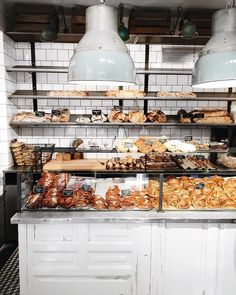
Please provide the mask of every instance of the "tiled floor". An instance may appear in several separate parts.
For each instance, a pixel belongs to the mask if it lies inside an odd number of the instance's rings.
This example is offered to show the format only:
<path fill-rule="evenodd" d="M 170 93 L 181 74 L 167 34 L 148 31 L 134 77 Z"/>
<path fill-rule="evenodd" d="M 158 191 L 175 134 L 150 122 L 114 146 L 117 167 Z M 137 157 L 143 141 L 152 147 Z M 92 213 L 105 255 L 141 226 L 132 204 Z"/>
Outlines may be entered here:
<path fill-rule="evenodd" d="M 19 277 L 18 252 L 18 248 L 15 249 L 15 250 L 3 267 L 0 272 L 0 295 L 18 295 L 20 294 L 19 283 Z"/>

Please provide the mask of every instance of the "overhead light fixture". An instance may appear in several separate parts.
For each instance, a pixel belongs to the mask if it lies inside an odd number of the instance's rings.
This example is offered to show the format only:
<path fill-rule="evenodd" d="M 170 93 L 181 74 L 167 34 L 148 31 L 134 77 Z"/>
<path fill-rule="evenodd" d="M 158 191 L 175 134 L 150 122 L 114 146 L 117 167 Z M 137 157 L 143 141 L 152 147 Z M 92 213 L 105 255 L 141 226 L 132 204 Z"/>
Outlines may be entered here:
<path fill-rule="evenodd" d="M 119 86 L 136 84 L 136 73 L 134 64 L 127 47 L 118 34 L 118 14 L 117 9 L 105 5 L 104 1 L 100 1 L 99 5 L 92 6 L 86 9 L 86 33 L 76 47 L 73 55 L 70 61 L 68 72 L 68 81 L 75 83 L 95 84 L 100 85 L 115 85 Z"/>
<path fill-rule="evenodd" d="M 212 36 L 211 38 L 201 52 L 194 66 L 193 73 L 193 81 L 192 86 L 195 88 L 225 88 L 236 87 L 236 8 L 232 7 L 228 7 L 214 13 L 212 20 Z M 234 7 L 234 0 L 233 5 Z"/>
<path fill-rule="evenodd" d="M 58 39 L 59 25 L 59 19 L 57 14 L 56 13 L 53 17 L 51 22 L 50 25 L 46 26 L 42 32 L 41 36 L 41 40 L 45 42 L 49 42 L 56 41 L 57 37 Z"/>
<path fill-rule="evenodd" d="M 178 13 L 172 34 L 175 34 L 176 29 L 178 24 L 179 24 L 179 31 L 178 33 L 179 37 L 183 38 L 184 39 L 193 39 L 197 37 L 198 35 L 196 25 L 187 18 L 184 14 L 183 8 L 182 7 L 178 7 L 177 10 Z"/>
<path fill-rule="evenodd" d="M 130 38 L 128 29 L 126 28 L 124 23 L 123 20 L 123 15 L 124 5 L 121 3 L 119 6 L 119 26 L 118 33 L 120 37 L 123 41 L 128 41 L 129 39 Z"/>

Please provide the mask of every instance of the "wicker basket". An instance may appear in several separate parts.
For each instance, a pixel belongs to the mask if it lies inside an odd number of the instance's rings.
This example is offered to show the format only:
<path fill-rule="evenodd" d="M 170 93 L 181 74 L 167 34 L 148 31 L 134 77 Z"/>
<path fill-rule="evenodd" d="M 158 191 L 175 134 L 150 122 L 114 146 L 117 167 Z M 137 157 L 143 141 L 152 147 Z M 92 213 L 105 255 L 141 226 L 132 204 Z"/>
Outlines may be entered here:
<path fill-rule="evenodd" d="M 46 163 L 52 159 L 53 150 L 55 145 L 53 144 L 26 144 L 23 142 L 17 142 L 15 139 L 13 142 L 12 140 L 10 147 L 14 162 L 15 166 L 27 166 L 42 165 Z"/>

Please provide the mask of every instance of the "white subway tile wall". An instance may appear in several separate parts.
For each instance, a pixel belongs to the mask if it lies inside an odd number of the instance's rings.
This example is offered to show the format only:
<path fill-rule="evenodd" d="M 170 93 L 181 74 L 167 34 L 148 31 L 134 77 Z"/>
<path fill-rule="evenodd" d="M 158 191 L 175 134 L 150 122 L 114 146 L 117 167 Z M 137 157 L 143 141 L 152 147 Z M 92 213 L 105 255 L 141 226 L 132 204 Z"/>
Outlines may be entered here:
<path fill-rule="evenodd" d="M 13 93 L 15 89 L 24 90 L 28 90 L 32 89 L 31 80 L 31 75 L 27 73 L 7 73 L 3 71 L 4 66 L 19 65 L 30 65 L 31 61 L 30 47 L 29 43 L 15 43 L 5 36 L 1 36 L 4 40 L 4 48 L 0 48 L 0 66 L 2 70 L 0 78 L 1 107 L 7 112 L 1 112 L 0 117 L 0 123 L 3 128 L 0 140 L 3 145 L 2 152 L 0 158 L 0 168 L 2 169 L 11 163 L 9 148 L 9 139 L 17 137 L 26 142 L 31 143 L 54 143 L 58 146 L 64 147 L 69 146 L 75 138 L 81 138 L 86 142 L 96 142 L 100 144 L 107 144 L 112 145 L 116 137 L 129 136 L 136 139 L 139 135 L 160 136 L 165 135 L 177 139 L 182 138 L 186 135 L 192 135 L 197 138 L 209 138 L 210 134 L 208 129 L 196 127 L 192 128 L 162 127 L 158 127 L 150 129 L 140 128 L 97 128 L 91 127 L 87 128 L 83 127 L 29 128 L 25 128 L 14 130 L 8 127 L 8 120 L 15 111 L 32 110 L 33 104 L 32 100 L 21 99 L 7 100 L 6 94 Z M 172 46 L 150 45 L 150 68 L 192 68 L 199 52 L 200 47 L 184 47 L 187 53 L 187 59 L 183 58 L 183 50 L 181 50 L 181 58 L 177 59 L 173 63 L 173 57 L 169 61 L 165 52 L 172 53 L 176 47 L 180 53 L 179 46 Z M 101 109 L 104 113 L 108 113 L 113 105 L 117 105 L 120 101 L 107 101 L 86 99 L 81 101 L 73 99 L 69 100 L 56 99 L 38 100 L 38 105 L 40 110 L 48 111 L 60 107 L 68 107 L 72 114 L 87 114 L 91 113 L 93 109 Z M 36 64 L 39 66 L 68 66 L 69 62 L 76 44 L 44 43 L 36 43 Z M 67 84 L 67 74 L 63 73 L 37 73 L 37 90 L 75 90 L 98 91 L 106 91 L 115 88 L 95 85 L 90 86 L 71 84 Z M 191 75 L 149 75 L 149 91 L 192 91 L 191 86 Z M 190 111 L 194 108 L 217 107 L 227 107 L 225 102 L 205 102 L 190 101 L 186 102 L 172 101 L 160 101 L 149 101 L 149 110 L 158 109 L 162 110 L 167 114 L 176 114 L 179 109 L 183 108 Z M 135 64 L 136 68 L 145 68 L 145 45 L 128 45 L 129 50 Z M 126 110 L 139 107 L 143 108 L 143 101 L 137 101 L 124 101 L 124 109 Z M 138 75 L 137 80 L 137 86 L 133 87 L 127 87 L 124 89 L 144 89 L 144 75 Z M 95 156 L 91 153 L 90 157 Z"/>

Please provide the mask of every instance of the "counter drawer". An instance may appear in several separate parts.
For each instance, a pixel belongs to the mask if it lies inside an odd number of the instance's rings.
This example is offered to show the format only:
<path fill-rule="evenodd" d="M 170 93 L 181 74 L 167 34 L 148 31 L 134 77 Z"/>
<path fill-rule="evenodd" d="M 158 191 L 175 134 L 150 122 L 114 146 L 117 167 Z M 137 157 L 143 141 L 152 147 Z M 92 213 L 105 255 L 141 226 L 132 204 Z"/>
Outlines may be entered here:
<path fill-rule="evenodd" d="M 47 295 L 51 294 L 62 295 L 68 294 L 71 295 L 79 295 L 77 294 L 86 295 L 90 295 L 94 294 L 99 295 L 131 295 L 131 280 L 127 278 L 121 278 L 123 277 L 109 279 L 103 278 L 92 278 L 76 277 L 72 278 L 58 277 L 31 277 L 30 282 L 29 294 L 40 295 L 44 294 Z"/>

